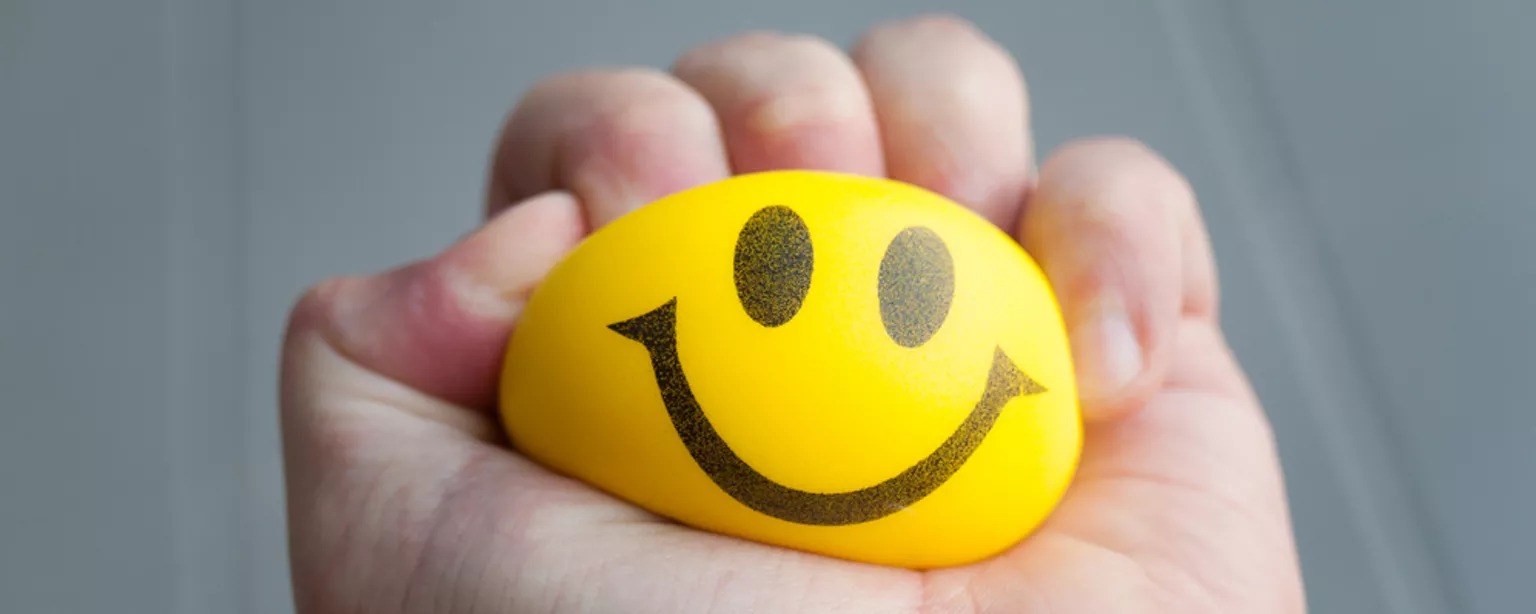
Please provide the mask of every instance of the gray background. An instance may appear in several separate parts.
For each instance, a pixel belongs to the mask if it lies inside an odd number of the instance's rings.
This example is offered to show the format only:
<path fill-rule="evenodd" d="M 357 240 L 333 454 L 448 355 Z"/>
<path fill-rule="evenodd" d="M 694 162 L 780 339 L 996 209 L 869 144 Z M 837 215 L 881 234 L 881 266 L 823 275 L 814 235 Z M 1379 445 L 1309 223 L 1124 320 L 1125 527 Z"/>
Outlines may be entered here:
<path fill-rule="evenodd" d="M 847 43 L 872 21 L 940 7 L 917 1 L 599 2 L 284 0 L 0 0 L 0 612 L 289 612 L 274 390 L 280 326 L 289 301 L 311 281 L 328 274 L 374 270 L 435 251 L 475 223 L 489 141 L 509 104 L 539 76 L 585 64 L 666 64 L 687 46 L 747 28 L 798 29 Z M 1017 54 L 1031 83 L 1040 146 L 1095 133 L 1127 133 L 1152 143 L 1190 175 L 1207 209 L 1221 261 L 1229 332 L 1277 425 L 1314 612 L 1525 612 L 1536 563 L 1536 416 L 1526 391 L 1536 363 L 1536 208 L 1532 208 L 1536 95 L 1536 7 L 1525 0 L 1440 2 L 1413 0 L 1078 0 L 1071 2 L 981 0 L 941 5 L 974 21 Z"/>

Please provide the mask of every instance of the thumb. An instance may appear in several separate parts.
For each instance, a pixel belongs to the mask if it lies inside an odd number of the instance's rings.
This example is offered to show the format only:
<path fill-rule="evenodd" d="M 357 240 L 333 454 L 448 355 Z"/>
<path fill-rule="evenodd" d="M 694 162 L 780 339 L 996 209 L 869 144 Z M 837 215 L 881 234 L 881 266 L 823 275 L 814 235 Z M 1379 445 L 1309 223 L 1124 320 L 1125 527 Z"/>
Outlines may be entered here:
<path fill-rule="evenodd" d="M 493 404 L 500 365 L 510 330 L 535 284 L 579 241 L 584 231 L 579 205 L 572 195 L 549 191 L 511 207 L 439 255 L 377 275 L 335 278 L 316 285 L 295 307 L 290 319 L 290 339 L 301 329 L 320 333 L 336 352 L 360 366 L 424 394 L 462 407 L 487 408 Z"/>
<path fill-rule="evenodd" d="M 582 236 L 579 205 L 566 193 L 545 193 L 514 206 L 435 257 L 377 275 L 337 278 L 316 285 L 292 308 L 283 350 L 280 393 L 290 550 L 298 611 L 432 611 L 418 603 L 461 593 L 474 597 L 478 586 L 461 587 L 443 578 L 464 560 L 490 555 L 469 536 L 446 535 L 441 527 L 479 517 L 464 500 L 486 495 L 474 485 L 528 464 L 485 443 L 500 438 L 491 413 L 505 341 L 531 289 Z M 524 497 L 539 490 L 529 484 L 556 482 L 553 477 L 526 468 L 519 476 L 520 490 L 497 496 Z"/>

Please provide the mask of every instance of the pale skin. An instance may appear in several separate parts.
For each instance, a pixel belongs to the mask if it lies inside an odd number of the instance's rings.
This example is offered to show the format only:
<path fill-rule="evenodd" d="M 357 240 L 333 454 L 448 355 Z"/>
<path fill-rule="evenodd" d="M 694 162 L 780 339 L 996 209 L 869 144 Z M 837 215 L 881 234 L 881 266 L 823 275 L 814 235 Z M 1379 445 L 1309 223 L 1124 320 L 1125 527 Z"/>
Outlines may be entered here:
<path fill-rule="evenodd" d="M 423 613 L 596 612 L 678 614 L 704 612 L 1077 613 L 1296 613 L 1306 609 L 1272 428 L 1218 327 L 1217 275 L 1206 231 L 1191 187 L 1166 161 L 1138 142 L 1109 136 L 1072 142 L 1036 161 L 1025 85 L 1014 58 L 971 25 L 947 16 L 879 23 L 848 52 L 813 37 L 758 32 L 711 43 L 683 55 L 669 70 L 594 70 L 555 76 L 533 87 L 509 115 L 489 171 L 485 224 L 434 257 L 375 275 L 330 279 L 309 290 L 292 311 L 283 353 L 281 399 L 294 589 L 299 613 Z M 1062 307 L 1080 377 L 1086 436 L 1079 475 L 1058 508 L 1033 535 L 999 556 L 969 566 L 921 572 L 837 560 L 689 529 L 544 469 L 508 448 L 495 416 L 495 399 L 504 346 L 525 300 L 553 264 L 590 230 L 666 194 L 740 173 L 783 168 L 822 169 L 896 178 L 942 193 L 1011 232 L 1046 271 Z"/>

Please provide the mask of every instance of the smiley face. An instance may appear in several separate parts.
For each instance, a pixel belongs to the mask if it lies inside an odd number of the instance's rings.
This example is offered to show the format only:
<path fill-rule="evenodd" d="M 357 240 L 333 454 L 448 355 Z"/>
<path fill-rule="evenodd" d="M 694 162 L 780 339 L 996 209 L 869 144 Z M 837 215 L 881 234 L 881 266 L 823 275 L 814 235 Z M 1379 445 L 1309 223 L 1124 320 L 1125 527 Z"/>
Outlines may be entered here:
<path fill-rule="evenodd" d="M 741 176 L 659 200 L 597 231 L 555 268 L 531 299 L 507 349 L 501 411 L 515 447 L 545 465 L 664 516 L 702 529 L 854 560 L 921 568 L 970 562 L 1005 549 L 1031 531 L 1055 506 L 1075 469 L 1081 438 L 1069 352 L 1054 298 L 1038 269 L 1012 239 L 979 217 L 930 192 L 892 181 L 793 170 Z"/>
<path fill-rule="evenodd" d="M 768 479 L 739 457 L 718 433 L 694 397 L 677 352 L 675 299 L 641 316 L 609 326 L 613 330 L 647 347 L 664 404 L 680 439 L 701 469 L 725 492 L 752 509 L 786 521 L 815 525 L 841 525 L 869 522 L 904 509 L 938 488 L 964 464 L 995 424 L 1003 406 L 1017 396 L 1044 393 L 1046 389 L 1029 377 L 999 348 L 995 349 L 984 389 L 970 414 L 936 450 L 891 478 L 863 489 L 834 493 L 807 492 Z M 800 309 L 809 290 L 814 266 L 814 247 L 806 224 L 791 208 L 777 205 L 762 208 L 749 219 L 739 236 L 735 254 L 735 286 L 744 311 L 760 325 L 772 328 L 788 323 Z M 891 341 L 904 348 L 919 348 L 940 329 L 952 303 L 954 287 L 953 262 L 942 239 L 926 226 L 912 226 L 899 232 L 886 249 L 877 277 L 881 322 Z"/>

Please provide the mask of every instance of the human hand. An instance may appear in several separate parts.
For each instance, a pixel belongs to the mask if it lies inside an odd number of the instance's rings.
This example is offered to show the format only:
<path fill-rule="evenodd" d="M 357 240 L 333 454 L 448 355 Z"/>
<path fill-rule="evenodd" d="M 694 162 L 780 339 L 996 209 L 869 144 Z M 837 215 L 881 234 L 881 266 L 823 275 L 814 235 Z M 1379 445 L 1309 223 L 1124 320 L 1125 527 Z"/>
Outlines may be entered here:
<path fill-rule="evenodd" d="M 436 257 L 377 275 L 327 280 L 306 293 L 291 313 L 284 349 L 281 398 L 294 588 L 300 613 L 685 612 L 1302 612 L 1305 607 L 1280 473 L 1268 422 L 1218 328 L 1215 266 L 1195 198 L 1178 173 L 1146 147 L 1121 138 L 1069 143 L 1035 169 L 1023 81 L 1011 56 L 974 29 L 948 17 L 884 23 L 864 36 L 850 57 L 819 39 L 768 34 L 746 35 L 699 48 L 678 60 L 671 74 L 645 70 L 593 71 L 558 76 L 535 87 L 508 119 L 490 174 L 486 224 Z M 1014 233 L 1049 276 L 1064 310 L 1079 374 L 1086 431 L 1082 464 L 1063 502 L 1036 532 L 1005 554 L 968 566 L 921 572 L 847 562 L 687 529 L 544 469 L 507 448 L 493 409 L 506 339 L 530 290 L 590 230 L 663 195 L 742 172 L 806 167 L 892 177 L 945 194 Z"/>

